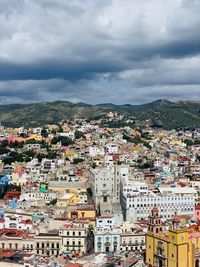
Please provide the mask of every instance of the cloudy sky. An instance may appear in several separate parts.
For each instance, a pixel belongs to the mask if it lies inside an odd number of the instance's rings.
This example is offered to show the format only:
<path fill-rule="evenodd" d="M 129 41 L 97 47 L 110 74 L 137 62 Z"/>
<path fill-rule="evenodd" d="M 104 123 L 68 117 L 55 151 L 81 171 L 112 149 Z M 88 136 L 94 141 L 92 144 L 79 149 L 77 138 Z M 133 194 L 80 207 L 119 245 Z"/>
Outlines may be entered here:
<path fill-rule="evenodd" d="M 75 102 L 98 103 L 112 102 L 118 104 L 130 103 L 139 104 L 162 98 L 173 100 L 187 99 L 200 101 L 200 0 L 80 0 L 0 0 L 0 103 L 24 103 L 59 100 L 66 100 Z"/>

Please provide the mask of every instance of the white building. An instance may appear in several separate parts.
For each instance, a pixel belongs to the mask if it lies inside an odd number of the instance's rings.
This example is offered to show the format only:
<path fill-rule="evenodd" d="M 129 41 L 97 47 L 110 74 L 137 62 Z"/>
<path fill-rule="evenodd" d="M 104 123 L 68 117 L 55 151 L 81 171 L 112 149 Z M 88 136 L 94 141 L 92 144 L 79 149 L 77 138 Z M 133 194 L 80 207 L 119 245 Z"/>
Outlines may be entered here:
<path fill-rule="evenodd" d="M 27 230 L 31 230 L 33 228 L 33 224 L 31 220 L 23 220 L 21 216 L 13 215 L 11 216 L 6 216 L 4 220 L 1 220 L 0 227 L 2 229 L 7 228 L 5 229 L 10 229 Z"/>
<path fill-rule="evenodd" d="M 105 152 L 109 154 L 117 154 L 118 152 L 118 145 L 111 143 L 107 144 L 106 144 L 105 148 Z"/>
<path fill-rule="evenodd" d="M 121 239 L 120 250 L 123 251 L 141 251 L 145 250 L 145 234 L 143 230 L 138 226 L 132 223 L 125 222 L 121 227 L 122 232 L 121 233 Z"/>
<path fill-rule="evenodd" d="M 74 131 L 70 131 L 68 132 L 62 132 L 57 134 L 60 136 L 67 137 L 71 139 L 72 140 L 76 139 L 75 138 L 75 134 Z"/>
<path fill-rule="evenodd" d="M 46 171 L 51 170 L 55 170 L 56 168 L 56 160 L 44 159 L 42 159 L 41 166 L 41 168 L 44 170 L 48 170 Z"/>
<path fill-rule="evenodd" d="M 96 146 L 90 146 L 89 149 L 89 156 L 91 157 L 95 157 L 99 155 L 104 155 L 104 150 L 103 149 Z"/>
<path fill-rule="evenodd" d="M 90 227 L 89 222 L 83 222 L 81 223 L 68 223 L 62 227 L 59 231 L 59 235 L 62 239 L 62 251 L 65 252 L 70 252 L 68 251 L 75 252 L 80 252 L 84 253 L 88 252 L 93 249 L 93 240 L 92 233 Z"/>
<path fill-rule="evenodd" d="M 120 228 L 113 228 L 109 229 L 103 228 L 96 228 L 96 229 L 94 232 L 94 245 L 95 253 L 113 252 L 121 250 L 120 249 Z"/>
<path fill-rule="evenodd" d="M 138 193 L 136 194 L 130 191 L 128 192 L 121 189 L 121 201 L 122 209 L 124 212 L 124 216 L 125 220 L 130 221 L 134 221 L 143 219 L 148 218 L 151 210 L 154 206 L 158 207 L 162 216 L 164 220 L 170 219 L 176 211 L 180 215 L 187 215 L 192 217 L 194 216 L 195 198 L 197 191 L 193 188 L 184 187 L 180 188 L 172 188 L 166 187 L 168 188 L 159 188 L 158 192 L 153 192 L 149 191 L 146 193 Z"/>
<path fill-rule="evenodd" d="M 41 199 L 45 201 L 46 202 L 48 202 L 56 198 L 57 198 L 57 192 L 49 191 L 41 192 L 36 189 L 34 191 L 34 188 L 29 188 L 31 189 L 23 190 L 23 191 L 21 195 L 20 196 L 19 201 L 26 201 L 37 200 Z"/>
<path fill-rule="evenodd" d="M 112 216 L 98 216 L 96 219 L 96 227 L 99 228 L 99 227 L 106 228 L 112 228 L 115 224 L 115 218 Z"/>
<path fill-rule="evenodd" d="M 133 181 L 135 180 L 123 179 L 121 182 L 122 186 L 121 184 L 122 195 L 126 194 L 130 194 L 131 195 L 136 196 L 140 194 L 147 194 L 148 190 L 148 185 L 147 187 L 146 183 L 138 182 Z"/>

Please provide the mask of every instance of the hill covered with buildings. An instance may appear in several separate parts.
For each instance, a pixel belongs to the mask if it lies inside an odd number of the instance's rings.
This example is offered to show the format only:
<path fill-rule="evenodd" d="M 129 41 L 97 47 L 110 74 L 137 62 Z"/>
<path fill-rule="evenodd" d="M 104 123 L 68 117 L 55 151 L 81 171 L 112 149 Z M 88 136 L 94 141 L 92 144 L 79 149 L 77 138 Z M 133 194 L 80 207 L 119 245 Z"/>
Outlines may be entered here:
<path fill-rule="evenodd" d="M 39 126 L 50 123 L 56 123 L 62 120 L 75 119 L 106 119 L 109 112 L 114 112 L 119 114 L 113 118 L 109 118 L 110 122 L 112 119 L 116 128 L 119 115 L 124 117 L 119 120 L 127 120 L 127 116 L 131 116 L 136 125 L 142 125 L 148 123 L 152 125 L 169 129 L 184 127 L 197 127 L 200 123 L 200 102 L 195 102 L 187 101 L 171 102 L 167 100 L 158 100 L 153 102 L 141 105 L 132 105 L 128 104 L 124 105 L 115 105 L 110 103 L 93 105 L 82 103 L 73 103 L 66 101 L 61 101 L 25 104 L 20 104 L 0 105 L 0 122 L 5 125 L 14 127 L 22 125 L 27 126 Z M 118 126 L 122 126 L 120 122 Z"/>

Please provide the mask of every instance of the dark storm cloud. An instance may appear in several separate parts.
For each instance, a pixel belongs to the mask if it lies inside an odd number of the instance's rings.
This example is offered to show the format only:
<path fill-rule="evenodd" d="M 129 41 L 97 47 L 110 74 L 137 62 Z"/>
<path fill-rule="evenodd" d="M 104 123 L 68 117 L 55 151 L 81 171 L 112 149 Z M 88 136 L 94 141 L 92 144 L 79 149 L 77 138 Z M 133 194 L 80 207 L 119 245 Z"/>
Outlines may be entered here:
<path fill-rule="evenodd" d="M 92 64 L 92 62 L 77 63 L 73 62 L 66 62 L 58 61 L 60 62 L 45 61 L 45 62 L 34 64 L 36 63 L 30 64 L 22 64 L 4 63 L 0 63 L 0 80 L 24 80 L 33 79 L 37 80 L 50 79 L 56 78 L 60 79 L 62 78 L 68 80 L 79 80 L 85 78 L 89 79 L 94 77 L 95 75 L 112 71 L 113 73 L 118 72 L 123 70 L 122 66 L 118 65 L 119 64 L 114 64 L 114 61 L 105 63 L 106 62 L 99 61 L 98 64 Z"/>
<path fill-rule="evenodd" d="M 76 0 L 72 1 L 66 0 L 35 0 L 9 1 L 1 0 L 0 5 L 0 98 L 1 102 L 29 102 L 62 99 L 77 101 L 84 101 L 93 103 L 100 102 L 114 102 L 118 103 L 133 102 L 145 102 L 157 98 L 167 97 L 171 99 L 188 98 L 187 86 L 196 96 L 200 82 L 199 74 L 200 64 L 199 56 L 200 52 L 200 2 L 193 0 L 151 0 L 122 0 Z"/>

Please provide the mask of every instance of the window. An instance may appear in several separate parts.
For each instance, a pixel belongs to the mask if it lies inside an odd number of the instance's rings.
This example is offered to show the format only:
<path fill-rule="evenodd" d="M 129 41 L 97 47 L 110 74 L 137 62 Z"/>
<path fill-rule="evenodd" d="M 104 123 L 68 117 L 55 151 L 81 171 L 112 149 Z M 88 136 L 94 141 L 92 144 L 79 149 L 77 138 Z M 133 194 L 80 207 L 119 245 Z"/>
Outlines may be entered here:
<path fill-rule="evenodd" d="M 75 236 L 75 232 L 73 230 L 73 236 Z"/>

